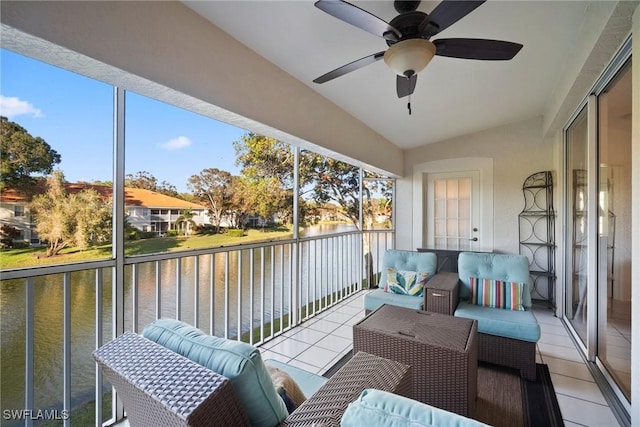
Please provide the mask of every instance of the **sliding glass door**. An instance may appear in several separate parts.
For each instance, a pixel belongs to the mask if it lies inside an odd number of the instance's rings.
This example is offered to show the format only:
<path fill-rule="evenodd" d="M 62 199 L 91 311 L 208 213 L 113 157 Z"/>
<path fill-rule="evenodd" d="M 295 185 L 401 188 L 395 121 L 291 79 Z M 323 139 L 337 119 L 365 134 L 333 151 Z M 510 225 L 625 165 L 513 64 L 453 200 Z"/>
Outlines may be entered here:
<path fill-rule="evenodd" d="M 564 316 L 589 361 L 600 371 L 610 384 L 618 400 L 629 409 L 631 398 L 631 296 L 634 279 L 631 275 L 632 218 L 631 214 L 632 178 L 631 150 L 632 142 L 632 103 L 630 43 L 628 43 L 594 87 L 592 93 L 577 112 L 565 130 L 565 251 Z"/>
<path fill-rule="evenodd" d="M 631 291 L 632 287 L 631 266 L 631 129 L 631 112 L 632 102 L 631 79 L 631 66 L 630 61 L 614 78 L 598 97 L 598 162 L 599 166 L 598 181 L 598 327 L 598 343 L 597 356 L 624 394 L 630 401 L 631 379 Z"/>
<path fill-rule="evenodd" d="M 588 156 L 588 132 L 587 108 L 586 104 L 566 131 L 567 178 L 568 213 L 567 220 L 567 246 L 569 250 L 567 254 L 567 273 L 565 292 L 565 313 L 585 346 L 587 342 L 587 321 L 588 309 L 587 305 L 588 285 L 594 279 L 589 277 L 588 260 L 588 236 L 589 232 L 588 213 L 588 171 L 589 167 Z"/>

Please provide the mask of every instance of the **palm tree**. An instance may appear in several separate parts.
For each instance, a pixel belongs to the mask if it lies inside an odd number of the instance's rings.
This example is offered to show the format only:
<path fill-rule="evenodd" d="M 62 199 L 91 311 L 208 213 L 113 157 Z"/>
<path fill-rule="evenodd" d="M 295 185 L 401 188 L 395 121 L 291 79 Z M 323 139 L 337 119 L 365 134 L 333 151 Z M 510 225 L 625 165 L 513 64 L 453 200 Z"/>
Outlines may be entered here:
<path fill-rule="evenodd" d="M 191 207 L 182 211 L 181 215 L 176 219 L 175 223 L 176 227 L 177 227 L 184 223 L 187 225 L 184 228 L 184 236 L 188 236 L 191 230 L 192 226 L 197 225 L 193 219 L 193 217 L 197 214 L 192 211 Z"/>

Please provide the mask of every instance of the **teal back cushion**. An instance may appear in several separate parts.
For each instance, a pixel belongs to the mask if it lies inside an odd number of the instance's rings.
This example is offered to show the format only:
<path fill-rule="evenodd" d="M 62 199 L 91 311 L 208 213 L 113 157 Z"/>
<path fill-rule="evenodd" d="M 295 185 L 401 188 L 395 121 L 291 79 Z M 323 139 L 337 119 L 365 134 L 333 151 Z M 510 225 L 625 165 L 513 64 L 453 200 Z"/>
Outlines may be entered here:
<path fill-rule="evenodd" d="M 143 332 L 143 336 L 216 372 L 228 378 L 231 382 L 238 397 L 248 416 L 252 426 L 267 427 L 276 426 L 286 418 L 288 414 L 285 404 L 278 395 L 258 349 L 248 344 L 209 335 L 183 322 L 171 319 L 159 319 L 148 325 Z"/>
<path fill-rule="evenodd" d="M 434 253 L 399 250 L 388 250 L 384 253 L 380 278 L 378 285 L 379 288 L 385 288 L 388 274 L 386 269 L 391 268 L 398 270 L 421 272 L 429 273 L 429 278 L 435 275 L 437 267 L 437 258 Z"/>
<path fill-rule="evenodd" d="M 470 296 L 470 278 L 473 277 L 511 282 L 524 283 L 524 288 L 522 294 L 522 305 L 527 308 L 531 307 L 531 287 L 529 267 L 529 261 L 527 257 L 523 255 L 509 254 L 499 254 L 475 252 L 461 252 L 458 258 L 458 273 L 461 286 L 459 292 L 461 298 L 467 300 Z"/>

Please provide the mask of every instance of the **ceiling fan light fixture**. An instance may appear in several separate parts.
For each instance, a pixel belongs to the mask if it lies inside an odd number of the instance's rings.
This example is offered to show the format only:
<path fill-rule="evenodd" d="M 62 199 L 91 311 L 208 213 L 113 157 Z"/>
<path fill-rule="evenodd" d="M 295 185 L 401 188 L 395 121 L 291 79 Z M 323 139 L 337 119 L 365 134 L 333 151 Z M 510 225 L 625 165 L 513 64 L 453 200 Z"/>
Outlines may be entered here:
<path fill-rule="evenodd" d="M 401 76 L 409 77 L 413 74 L 417 74 L 426 67 L 436 53 L 436 46 L 428 40 L 419 38 L 402 40 L 387 49 L 384 55 L 384 61 L 395 73 Z"/>

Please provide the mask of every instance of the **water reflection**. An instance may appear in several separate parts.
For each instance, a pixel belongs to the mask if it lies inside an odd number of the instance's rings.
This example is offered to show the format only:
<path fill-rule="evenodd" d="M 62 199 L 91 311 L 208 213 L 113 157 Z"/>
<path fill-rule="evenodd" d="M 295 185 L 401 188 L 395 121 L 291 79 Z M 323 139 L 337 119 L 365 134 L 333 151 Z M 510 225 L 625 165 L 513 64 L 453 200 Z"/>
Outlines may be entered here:
<path fill-rule="evenodd" d="M 153 262 L 143 263 L 125 267 L 125 329 L 141 331 L 144 326 L 155 319 L 159 300 L 160 317 L 177 317 L 179 300 L 179 317 L 189 323 L 197 323 L 201 329 L 219 336 L 236 337 L 239 325 L 243 333 L 290 312 L 291 304 L 291 280 L 298 275 L 300 306 L 335 292 L 359 280 L 359 234 L 305 242 L 299 246 L 301 260 L 298 273 L 289 262 L 293 248 L 293 244 L 279 244 L 275 246 Z M 112 269 L 69 272 L 71 287 L 71 388 L 72 406 L 94 399 L 95 365 L 90 353 L 95 349 L 96 311 L 96 274 L 101 274 L 103 284 L 101 317 L 104 341 L 111 339 L 112 299 Z M 63 393 L 63 273 L 34 278 L 34 396 L 36 408 L 60 407 Z M 1 337 L 1 369 L 0 408 L 5 409 L 19 409 L 24 407 L 25 335 L 25 279 L 0 281 Z M 305 230 L 306 237 L 354 229 L 345 225 L 324 225 Z M 134 295 L 137 302 L 137 321 L 134 326 Z M 385 236 L 384 241 L 376 244 L 382 248 L 391 245 Z M 195 300 L 198 307 L 198 319 L 194 318 Z M 228 300 L 228 312 L 224 307 Z"/>

